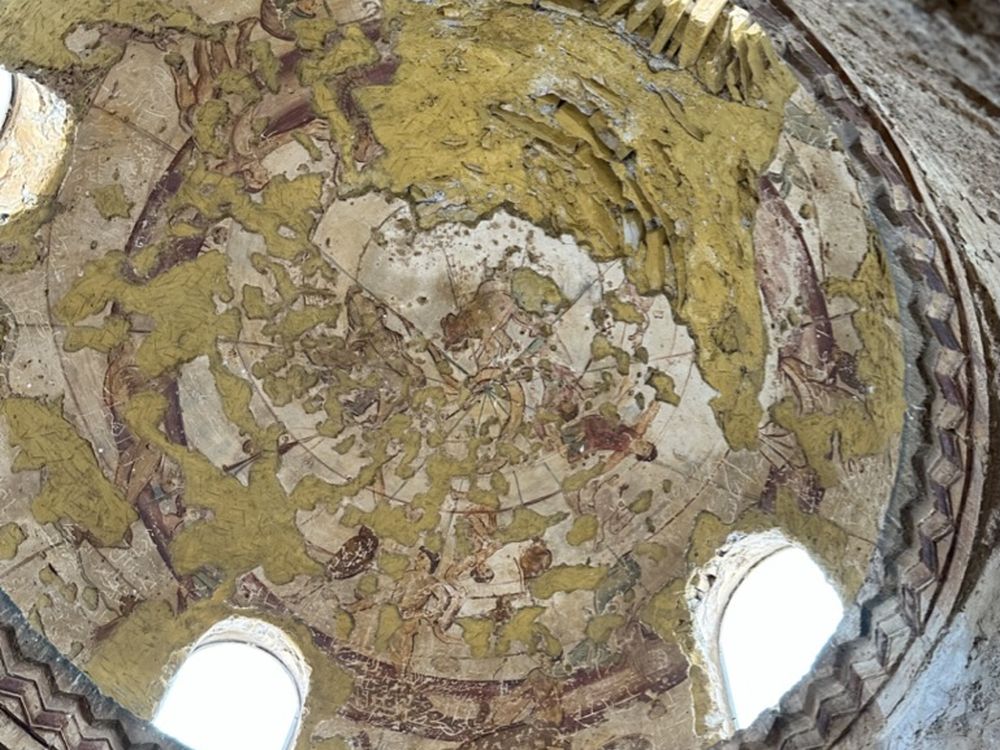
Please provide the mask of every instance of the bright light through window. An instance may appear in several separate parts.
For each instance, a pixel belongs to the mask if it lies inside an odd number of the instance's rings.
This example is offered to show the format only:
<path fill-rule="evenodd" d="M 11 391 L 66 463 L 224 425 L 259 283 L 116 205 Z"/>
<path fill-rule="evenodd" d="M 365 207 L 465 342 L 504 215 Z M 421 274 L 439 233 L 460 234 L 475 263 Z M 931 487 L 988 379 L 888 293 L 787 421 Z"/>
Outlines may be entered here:
<path fill-rule="evenodd" d="M 158 710 L 154 723 L 160 730 L 174 737 L 194 750 L 286 750 L 293 736 L 300 710 L 300 696 L 294 680 L 282 663 L 265 650 L 241 642 L 215 642 L 196 648 L 180 668 Z"/>
<path fill-rule="evenodd" d="M 72 131 L 69 108 L 54 92 L 25 76 L 0 69 L 0 172 L 0 225 L 5 224 L 20 212 L 33 206 L 56 189 L 55 179 L 68 149 L 70 135 Z"/>
<path fill-rule="evenodd" d="M 11 106 L 13 95 L 13 76 L 7 71 L 0 67 L 0 130 L 4 125 Z"/>
<path fill-rule="evenodd" d="M 808 554 L 796 547 L 788 547 L 768 556 L 750 571 L 734 592 L 724 613 L 720 630 L 720 652 L 731 703 L 738 728 L 747 727 L 764 710 L 772 706 L 810 670 L 818 654 L 836 629 L 843 615 L 843 606 L 837 594 Z"/>

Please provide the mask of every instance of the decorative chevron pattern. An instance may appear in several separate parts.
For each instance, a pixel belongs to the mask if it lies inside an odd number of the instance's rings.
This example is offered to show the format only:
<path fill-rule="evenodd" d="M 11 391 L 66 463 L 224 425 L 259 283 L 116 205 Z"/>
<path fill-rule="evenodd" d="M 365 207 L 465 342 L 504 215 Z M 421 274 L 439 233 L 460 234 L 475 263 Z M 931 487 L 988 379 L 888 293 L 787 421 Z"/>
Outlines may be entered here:
<path fill-rule="evenodd" d="M 166 738 L 100 694 L 84 675 L 57 654 L 49 644 L 29 629 L 21 614 L 7 597 L 0 593 L 0 672 L 0 709 L 24 734 L 33 744 L 54 750 L 183 750 L 182 746 Z"/>
<path fill-rule="evenodd" d="M 868 600 L 861 603 L 857 637 L 828 650 L 815 669 L 816 677 L 786 697 L 780 714 L 717 746 L 718 750 L 802 750 L 828 747 L 840 739 L 881 690 L 905 691 L 909 675 L 928 655 L 954 608 L 976 534 L 980 512 L 982 475 L 976 451 L 986 443 L 974 437 L 988 427 L 987 396 L 972 373 L 982 365 L 982 344 L 973 311 L 964 305 L 965 280 L 953 272 L 951 262 L 955 250 L 902 146 L 896 142 L 890 128 L 865 100 L 858 85 L 782 0 L 748 0 L 749 11 L 773 34 L 780 34 L 787 45 L 786 62 L 816 90 L 830 94 L 824 99 L 834 115 L 859 127 L 846 146 L 869 175 L 870 195 L 880 219 L 899 229 L 897 246 L 888 248 L 909 274 L 915 290 L 906 307 L 927 335 L 920 359 L 925 368 L 928 392 L 917 414 L 926 414 L 926 424 L 915 428 L 925 447 L 914 456 L 912 470 L 901 476 L 898 510 L 903 526 L 902 542 L 884 551 L 884 574 Z"/>
<path fill-rule="evenodd" d="M 931 445 L 919 454 L 912 471 L 913 499 L 900 501 L 906 544 L 886 553 L 884 581 L 861 607 L 856 637 L 831 650 L 817 667 L 815 679 L 789 696 L 780 715 L 719 746 L 727 750 L 799 749 L 827 747 L 841 736 L 908 660 L 920 660 L 939 634 L 956 601 L 980 513 L 975 436 L 986 421 L 984 396 L 969 371 L 979 360 L 980 343 L 973 316 L 960 303 L 963 280 L 952 272 L 949 235 L 936 223 L 902 149 L 894 141 L 890 129 L 864 103 L 859 88 L 780 0 L 750 0 L 748 11 L 723 0 L 604 0 L 596 12 L 646 41 L 652 54 L 694 71 L 706 87 L 744 102 L 757 98 L 756 81 L 778 58 L 765 30 L 784 36 L 789 64 L 818 91 L 826 92 L 825 104 L 862 131 L 844 144 L 870 176 L 872 195 L 884 221 L 898 229 L 899 244 L 889 250 L 901 260 L 918 291 L 909 306 L 911 313 L 924 327 L 929 340 L 921 360 L 929 377 L 923 438 Z M 20 611 L 0 592 L 0 709 L 39 745 L 60 750 L 183 750 L 99 694 L 85 677 L 28 628 Z M 914 194 L 924 205 L 909 205 L 899 195 Z"/>
<path fill-rule="evenodd" d="M 601 0 L 596 12 L 607 21 L 624 25 L 624 31 L 637 35 L 653 55 L 690 70 L 713 93 L 727 92 L 734 100 L 750 103 L 767 95 L 758 85 L 779 59 L 770 39 L 780 39 L 785 48 L 784 62 L 821 94 L 835 117 L 863 128 L 849 143 L 851 154 L 867 171 L 871 199 L 884 221 L 900 230 L 898 246 L 887 248 L 907 269 L 916 291 L 908 307 L 927 337 L 921 359 L 929 375 L 925 406 L 931 422 L 920 437 L 926 446 L 914 458 L 909 499 L 898 504 L 906 542 L 885 551 L 883 579 L 870 599 L 861 604 L 859 636 L 835 647 L 816 668 L 816 678 L 788 696 L 781 712 L 768 723 L 717 745 L 718 750 L 806 749 L 827 747 L 842 734 L 908 659 L 918 665 L 950 614 L 961 585 L 978 522 L 981 488 L 972 454 L 981 442 L 972 437 L 987 424 L 986 397 L 969 372 L 981 358 L 982 345 L 971 313 L 956 302 L 965 290 L 963 278 L 952 273 L 953 247 L 907 157 L 883 119 L 866 103 L 859 87 L 783 0 L 743 0 L 744 9 L 727 0 Z"/>

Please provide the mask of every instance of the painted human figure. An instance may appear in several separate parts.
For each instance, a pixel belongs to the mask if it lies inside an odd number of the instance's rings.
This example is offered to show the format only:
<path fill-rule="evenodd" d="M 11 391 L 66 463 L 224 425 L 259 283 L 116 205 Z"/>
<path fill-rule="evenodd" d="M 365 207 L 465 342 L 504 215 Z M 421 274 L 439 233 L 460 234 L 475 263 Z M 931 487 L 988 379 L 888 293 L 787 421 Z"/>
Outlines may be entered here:
<path fill-rule="evenodd" d="M 637 460 L 647 462 L 655 460 L 659 453 L 654 443 L 645 438 L 646 431 L 658 412 L 659 404 L 653 404 L 646 409 L 634 425 L 625 424 L 620 418 L 609 417 L 602 414 L 591 414 L 583 417 L 563 430 L 562 439 L 565 446 L 567 459 L 573 464 L 596 453 L 610 452 L 611 456 L 606 459 L 604 470 L 609 470 L 630 455 L 634 456 Z"/>
<path fill-rule="evenodd" d="M 511 292 L 509 280 L 499 274 L 491 277 L 481 283 L 472 298 L 455 312 L 445 316 L 441 321 L 445 349 L 449 351 L 459 351 L 477 342 L 473 355 L 477 367 L 484 368 L 497 363 L 501 357 L 509 353 L 513 346 L 513 341 L 506 329 L 509 323 L 516 322 L 532 331 L 536 330 L 536 322 L 518 306 Z"/>
<path fill-rule="evenodd" d="M 404 410 L 409 406 L 411 393 L 427 384 L 427 375 L 407 352 L 403 335 L 391 328 L 386 320 L 391 313 L 385 305 L 373 298 L 360 287 L 355 286 L 347 291 L 346 306 L 348 323 L 347 346 L 354 366 L 375 370 L 380 381 L 366 389 L 360 389 L 348 410 L 358 416 L 367 412 L 367 407 L 377 403 L 374 422 L 381 424 L 393 414 Z M 401 325 L 409 325 L 400 318 Z"/>
<path fill-rule="evenodd" d="M 769 176 L 760 179 L 761 206 L 755 226 L 755 245 L 770 248 L 769 255 L 758 264 L 758 276 L 766 308 L 773 320 L 782 320 L 793 310 L 804 307 L 805 321 L 787 330 L 779 344 L 778 367 L 784 383 L 803 414 L 829 411 L 838 397 L 863 398 L 864 388 L 856 376 L 853 356 L 841 349 L 837 344 L 821 281 L 801 228 Z M 794 434 L 771 419 L 760 431 L 761 455 L 771 464 L 761 500 L 765 508 L 773 506 L 778 489 L 784 486 L 792 490 L 804 511 L 814 512 L 818 507 L 825 492 L 814 470 L 809 467 Z"/>
<path fill-rule="evenodd" d="M 399 669 L 408 669 L 413 654 L 414 644 L 418 633 L 425 627 L 429 627 L 436 637 L 444 643 L 460 643 L 461 639 L 447 634 L 457 615 L 463 600 L 455 586 L 436 575 L 440 564 L 440 556 L 425 547 L 421 547 L 414 559 L 411 568 L 404 576 L 396 590 L 393 599 L 403 622 L 389 639 L 389 651 L 393 662 Z"/>

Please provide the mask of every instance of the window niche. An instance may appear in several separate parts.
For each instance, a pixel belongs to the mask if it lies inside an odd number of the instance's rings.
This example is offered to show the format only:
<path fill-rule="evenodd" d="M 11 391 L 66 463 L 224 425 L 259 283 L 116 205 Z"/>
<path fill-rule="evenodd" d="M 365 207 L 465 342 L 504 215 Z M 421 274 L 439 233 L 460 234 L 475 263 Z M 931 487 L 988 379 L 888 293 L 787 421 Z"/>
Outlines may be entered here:
<path fill-rule="evenodd" d="M 68 148 L 71 125 L 70 111 L 66 103 L 51 90 L 24 75 L 0 69 L 0 227 L 21 212 L 34 206 L 53 190 L 55 181 Z"/>
<path fill-rule="evenodd" d="M 754 534 L 732 534 L 711 560 L 691 577 L 687 594 L 692 613 L 696 642 L 716 710 L 705 719 L 711 730 L 727 737 L 749 726 L 764 710 L 777 706 L 779 700 L 807 674 L 844 615 L 843 601 L 810 554 L 778 530 Z"/>
<path fill-rule="evenodd" d="M 228 750 L 237 746 L 243 750 L 288 750 L 293 746 L 299 729 L 309 682 L 310 669 L 299 650 L 283 631 L 265 622 L 235 616 L 218 623 L 202 636 L 188 652 L 170 682 L 153 720 L 154 726 L 195 750 Z"/>
<path fill-rule="evenodd" d="M 13 90 L 14 82 L 13 75 L 0 67 L 0 136 L 3 133 L 8 117 L 13 99 Z"/>

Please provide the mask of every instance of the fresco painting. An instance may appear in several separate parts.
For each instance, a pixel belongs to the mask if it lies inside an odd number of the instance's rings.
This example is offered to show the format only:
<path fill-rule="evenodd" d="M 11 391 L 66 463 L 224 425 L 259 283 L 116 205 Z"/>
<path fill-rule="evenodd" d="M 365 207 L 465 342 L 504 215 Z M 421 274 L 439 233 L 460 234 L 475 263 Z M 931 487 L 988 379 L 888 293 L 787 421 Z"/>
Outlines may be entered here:
<path fill-rule="evenodd" d="M 683 590 L 692 570 L 734 532 L 781 528 L 811 550 L 848 601 L 861 587 L 895 476 L 904 408 L 902 344 L 892 269 L 834 126 L 776 56 L 767 35 L 734 5 L 707 20 L 688 11 L 677 30 L 650 4 L 554 4 L 542 13 L 516 3 L 266 1 L 175 7 L 156 2 L 68 3 L 63 40 L 35 46 L 0 33 L 0 61 L 34 74 L 73 106 L 66 165 L 40 209 L 53 217 L 43 231 L 14 222 L 0 227 L 3 340 L 0 583 L 40 631 L 125 706 L 148 716 L 178 654 L 226 613 L 251 613 L 289 629 L 314 669 L 303 747 L 652 749 L 657 737 L 633 731 L 655 716 L 691 723 L 708 713 Z"/>

